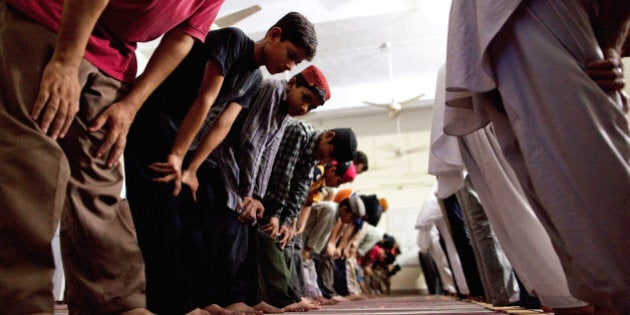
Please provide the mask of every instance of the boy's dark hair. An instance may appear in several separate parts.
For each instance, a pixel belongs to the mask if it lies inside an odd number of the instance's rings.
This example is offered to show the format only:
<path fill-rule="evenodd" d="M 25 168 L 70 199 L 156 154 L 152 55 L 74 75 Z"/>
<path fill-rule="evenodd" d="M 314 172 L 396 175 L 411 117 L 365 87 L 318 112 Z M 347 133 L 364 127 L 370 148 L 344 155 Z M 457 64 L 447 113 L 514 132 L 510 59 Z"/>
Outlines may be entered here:
<path fill-rule="evenodd" d="M 395 264 L 392 269 L 388 272 L 388 274 L 390 277 L 394 275 L 400 271 L 401 270 L 401 266 L 399 264 Z"/>
<path fill-rule="evenodd" d="M 396 241 L 394 237 L 390 235 L 386 234 L 384 234 L 382 239 L 380 242 L 380 246 L 385 249 L 387 250 L 391 250 L 394 246 L 396 243 Z"/>
<path fill-rule="evenodd" d="M 363 171 L 367 171 L 368 169 L 368 160 L 367 156 L 364 152 L 360 151 L 357 151 L 357 156 L 354 161 L 355 165 L 362 164 L 364 165 Z"/>
<path fill-rule="evenodd" d="M 282 29 L 281 41 L 288 40 L 295 45 L 304 49 L 305 51 L 305 59 L 311 61 L 314 57 L 316 53 L 316 48 L 318 44 L 314 25 L 303 15 L 297 12 L 290 12 L 283 17 L 273 25 L 270 29 L 274 27 L 278 27 Z"/>

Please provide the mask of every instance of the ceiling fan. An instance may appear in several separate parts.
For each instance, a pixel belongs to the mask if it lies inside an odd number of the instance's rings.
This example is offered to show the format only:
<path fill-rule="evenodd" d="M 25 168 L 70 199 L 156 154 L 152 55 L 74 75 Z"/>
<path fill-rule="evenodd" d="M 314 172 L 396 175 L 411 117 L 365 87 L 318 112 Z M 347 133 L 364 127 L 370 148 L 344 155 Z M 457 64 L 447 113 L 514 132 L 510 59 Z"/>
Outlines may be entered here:
<path fill-rule="evenodd" d="M 380 103 L 368 101 L 363 102 L 368 105 L 387 109 L 387 115 L 389 119 L 396 119 L 396 129 L 398 141 L 398 147 L 394 150 L 397 156 L 401 156 L 412 151 L 402 149 L 402 143 L 400 121 L 399 115 L 404 107 L 415 103 L 424 96 L 424 92 L 401 102 L 396 101 L 395 97 L 392 97 L 391 102 L 385 103 Z M 390 86 L 391 84 L 390 90 L 392 90 L 394 83 L 393 65 L 391 52 L 392 44 L 389 40 L 380 46 L 387 52 L 388 66 L 388 71 Z"/>
<path fill-rule="evenodd" d="M 253 5 L 246 8 L 221 17 L 220 18 L 216 18 L 211 28 L 212 30 L 231 26 L 252 15 L 262 9 L 260 5 Z"/>

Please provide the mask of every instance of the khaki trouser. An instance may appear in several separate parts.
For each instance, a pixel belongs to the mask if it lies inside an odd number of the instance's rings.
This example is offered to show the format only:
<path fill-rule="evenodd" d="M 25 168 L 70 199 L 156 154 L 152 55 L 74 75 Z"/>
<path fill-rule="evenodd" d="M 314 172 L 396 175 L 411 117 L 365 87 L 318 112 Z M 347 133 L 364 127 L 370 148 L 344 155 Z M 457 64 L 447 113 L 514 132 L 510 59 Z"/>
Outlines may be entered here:
<path fill-rule="evenodd" d="M 93 155 L 104 136 L 103 132 L 90 133 L 86 129 L 99 112 L 128 92 L 128 86 L 104 74 L 86 60 L 81 63 L 79 78 L 82 88 L 80 110 L 65 138 L 57 142 L 41 133 L 38 127 L 29 117 L 38 91 L 41 74 L 54 49 L 56 34 L 30 20 L 0 0 L 0 164 L 4 168 L 0 177 L 0 303 L 4 312 L 12 314 L 51 312 L 54 304 L 52 293 L 52 275 L 54 268 L 51 243 L 57 223 L 61 220 L 62 255 L 66 274 L 68 303 L 72 314 L 115 313 L 145 305 L 144 288 L 144 267 L 128 205 L 120 196 L 123 183 L 123 171 L 121 166 L 109 170 L 105 165 L 105 157 L 97 159 Z"/>

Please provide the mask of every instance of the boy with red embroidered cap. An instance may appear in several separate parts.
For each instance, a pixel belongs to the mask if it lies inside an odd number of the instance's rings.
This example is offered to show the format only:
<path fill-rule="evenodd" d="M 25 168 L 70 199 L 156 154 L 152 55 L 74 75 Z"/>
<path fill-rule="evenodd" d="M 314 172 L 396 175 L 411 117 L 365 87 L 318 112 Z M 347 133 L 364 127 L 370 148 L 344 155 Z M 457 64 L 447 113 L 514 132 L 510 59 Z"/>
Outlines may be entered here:
<path fill-rule="evenodd" d="M 225 290 L 221 294 L 221 304 L 228 305 L 242 302 L 247 305 L 266 306 L 260 310 L 276 311 L 263 302 L 259 291 L 254 243 L 258 227 L 252 225 L 262 218 L 263 207 L 249 209 L 240 207 L 239 201 L 249 195 L 260 201 L 264 195 L 275 157 L 289 116 L 302 115 L 319 106 L 329 99 L 330 94 L 326 80 L 322 72 L 315 66 L 311 65 L 287 81 L 265 80 L 256 98 L 248 110 L 240 114 L 227 137 L 209 156 L 207 167 L 199 172 L 201 181 L 205 186 L 200 187 L 199 198 L 199 206 L 203 210 L 205 219 L 204 234 L 206 248 L 214 261 L 213 268 L 217 271 L 214 280 Z M 191 174 L 197 173 L 195 168 L 203 162 L 202 158 L 207 155 L 202 142 L 201 149 L 195 153 L 190 162 Z M 239 305 L 239 309 L 246 309 L 244 305 Z"/>

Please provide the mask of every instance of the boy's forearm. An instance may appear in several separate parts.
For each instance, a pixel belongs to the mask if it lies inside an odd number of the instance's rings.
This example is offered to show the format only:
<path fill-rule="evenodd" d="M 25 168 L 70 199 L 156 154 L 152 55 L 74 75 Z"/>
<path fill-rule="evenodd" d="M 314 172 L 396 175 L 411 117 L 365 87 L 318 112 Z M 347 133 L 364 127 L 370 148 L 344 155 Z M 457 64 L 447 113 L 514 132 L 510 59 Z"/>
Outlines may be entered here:
<path fill-rule="evenodd" d="M 343 225 L 342 221 L 339 219 L 338 219 L 333 228 L 329 237 L 328 243 L 333 245 L 335 247 L 339 239 Z"/>
<path fill-rule="evenodd" d="M 351 238 L 355 235 L 354 230 L 354 225 L 352 224 L 344 224 L 342 228 L 343 232 L 342 238 L 339 247 L 344 248 L 350 243 Z"/>
<path fill-rule="evenodd" d="M 201 165 L 204 161 L 216 148 L 227 135 L 229 131 L 229 128 L 222 127 L 218 126 L 213 126 L 205 137 L 200 145 L 196 150 L 190 162 L 186 168 L 192 171 L 198 170 Z"/>
<path fill-rule="evenodd" d="M 310 216 L 311 212 L 311 207 L 309 206 L 303 206 L 298 217 L 298 219 L 300 226 L 300 230 L 303 230 Z"/>
<path fill-rule="evenodd" d="M 178 131 L 175 141 L 171 150 L 171 154 L 177 155 L 183 159 L 191 145 L 196 135 L 201 128 L 209 110 L 209 105 L 208 108 L 199 102 L 195 101 L 195 102 L 186 115 Z"/>
<path fill-rule="evenodd" d="M 174 154 L 183 158 L 187 152 L 195 137 L 201 128 L 209 111 L 218 95 L 223 82 L 224 78 L 220 73 L 219 66 L 213 62 L 208 62 L 204 73 L 204 77 L 199 88 L 198 94 L 186 115 L 180 127 L 174 144 L 171 150 L 171 154 Z"/>
<path fill-rule="evenodd" d="M 193 37 L 185 33 L 182 28 L 177 27 L 165 34 L 149 61 L 146 68 L 129 94 L 125 96 L 124 101 L 134 105 L 133 109 L 137 112 L 148 98 L 155 90 L 179 64 L 191 50 L 194 43 Z"/>
<path fill-rule="evenodd" d="M 235 121 L 242 107 L 236 103 L 230 103 L 217 118 L 208 132 L 204 137 L 201 144 L 196 150 L 187 168 L 190 170 L 197 170 L 203 162 L 226 137 L 230 130 L 234 121 Z"/>

